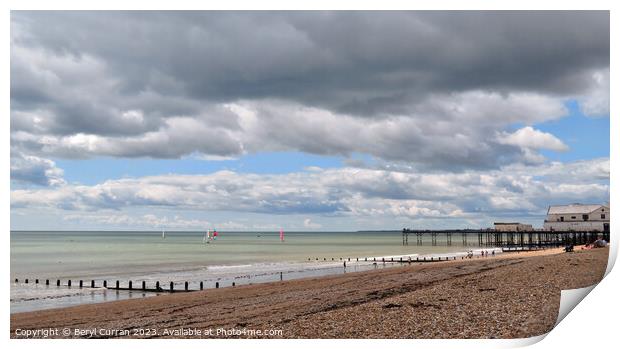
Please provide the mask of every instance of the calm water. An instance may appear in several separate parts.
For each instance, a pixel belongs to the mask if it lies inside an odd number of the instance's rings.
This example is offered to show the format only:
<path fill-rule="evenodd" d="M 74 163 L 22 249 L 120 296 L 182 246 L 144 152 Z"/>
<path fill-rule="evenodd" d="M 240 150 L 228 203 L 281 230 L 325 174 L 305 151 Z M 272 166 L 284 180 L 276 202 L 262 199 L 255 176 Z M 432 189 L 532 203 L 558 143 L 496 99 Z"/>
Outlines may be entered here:
<path fill-rule="evenodd" d="M 430 239 L 422 246 L 402 246 L 401 232 L 285 232 L 285 242 L 279 242 L 279 232 L 222 232 L 215 241 L 204 243 L 204 232 L 166 232 L 165 238 L 158 232 L 18 232 L 11 232 L 11 279 L 19 278 L 20 283 L 11 283 L 11 312 L 17 312 L 120 299 L 151 296 L 155 293 L 119 291 L 102 289 L 55 287 L 55 279 L 72 280 L 74 286 L 81 278 L 89 285 L 91 280 L 107 280 L 110 286 L 114 280 L 133 280 L 135 286 L 143 280 L 150 284 L 159 281 L 166 285 L 171 281 L 180 285 L 187 280 L 194 289 L 200 281 L 205 282 L 205 287 L 214 287 L 216 281 L 222 285 L 254 283 L 279 280 L 281 271 L 284 279 L 333 274 L 383 267 L 372 263 L 350 262 L 345 271 L 340 259 L 408 255 L 446 255 L 475 248 L 471 246 L 462 246 L 460 236 L 453 238 L 453 246 L 431 246 Z M 53 286 L 26 284 L 21 281 L 25 279 L 50 279 Z M 470 243 L 476 242 L 476 236 L 470 236 Z M 439 237 L 440 244 L 445 242 Z"/>

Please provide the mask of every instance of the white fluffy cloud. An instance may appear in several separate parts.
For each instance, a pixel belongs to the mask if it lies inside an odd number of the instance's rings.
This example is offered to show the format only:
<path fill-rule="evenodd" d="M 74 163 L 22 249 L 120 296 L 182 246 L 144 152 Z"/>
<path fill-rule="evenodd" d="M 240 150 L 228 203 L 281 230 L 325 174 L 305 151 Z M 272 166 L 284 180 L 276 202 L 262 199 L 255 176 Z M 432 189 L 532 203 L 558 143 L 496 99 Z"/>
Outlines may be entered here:
<path fill-rule="evenodd" d="M 592 116 L 605 116 L 609 115 L 610 109 L 610 80 L 609 69 L 596 71 L 591 74 L 591 81 L 592 81 L 590 90 L 587 92 L 579 99 L 582 111 L 587 115 Z"/>
<path fill-rule="evenodd" d="M 569 149 L 567 145 L 563 143 L 560 139 L 549 133 L 540 131 L 535 129 L 530 126 L 527 126 L 512 133 L 503 132 L 498 135 L 498 142 L 502 144 L 507 144 L 529 149 L 545 149 L 557 151 L 566 151 Z"/>
<path fill-rule="evenodd" d="M 63 170 L 57 167 L 53 161 L 34 156 L 26 155 L 19 153 L 12 153 L 11 158 L 11 180 L 16 181 L 20 183 L 33 184 L 44 186 L 56 186 L 64 184 L 65 182 L 63 178 Z"/>
<path fill-rule="evenodd" d="M 184 209 L 202 211 L 227 211 L 276 214 L 311 214 L 321 216 L 370 216 L 419 218 L 424 217 L 435 218 L 467 217 L 478 213 L 497 214 L 512 212 L 541 214 L 547 205 L 560 202 L 586 201 L 599 202 L 607 200 L 609 188 L 606 177 L 609 172 L 607 158 L 584 162 L 521 167 L 515 166 L 495 171 L 472 171 L 462 174 L 420 174 L 367 169 L 349 168 L 275 175 L 244 174 L 227 171 L 222 171 L 207 175 L 172 175 L 113 180 L 92 186 L 67 185 L 54 189 L 27 189 L 11 191 L 11 203 L 14 210 L 34 208 L 43 208 L 67 211 L 121 210 L 131 208 Z M 306 227 L 311 228 L 314 222 L 307 220 Z"/>
<path fill-rule="evenodd" d="M 304 218 L 303 225 L 304 227 L 310 229 L 319 229 L 323 226 L 321 224 L 313 222 L 310 218 L 306 218 L 305 220 Z"/>
<path fill-rule="evenodd" d="M 194 219 L 186 219 L 178 215 L 168 216 L 157 216 L 153 214 L 135 215 L 120 214 L 116 213 L 96 214 L 93 213 L 89 214 L 67 214 L 63 216 L 63 221 L 68 222 L 76 222 L 83 225 L 98 225 L 112 227 L 148 227 L 152 228 L 179 229 L 206 229 L 212 227 L 212 223 L 206 220 Z"/>

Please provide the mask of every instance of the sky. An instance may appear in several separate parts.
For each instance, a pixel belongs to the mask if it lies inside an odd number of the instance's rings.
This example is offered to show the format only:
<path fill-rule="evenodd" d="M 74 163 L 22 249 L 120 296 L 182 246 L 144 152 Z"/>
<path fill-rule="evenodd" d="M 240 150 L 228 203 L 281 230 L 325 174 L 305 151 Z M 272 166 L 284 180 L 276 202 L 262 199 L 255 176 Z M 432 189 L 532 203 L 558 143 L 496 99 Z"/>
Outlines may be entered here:
<path fill-rule="evenodd" d="M 497 221 L 519 221 L 541 227 L 549 204 L 609 202 L 609 13 L 592 11 L 432 12 L 399 11 L 381 12 L 157 12 L 11 11 L 10 58 L 11 230 L 39 230 L 268 230 L 311 231 L 422 228 L 485 228 Z"/>

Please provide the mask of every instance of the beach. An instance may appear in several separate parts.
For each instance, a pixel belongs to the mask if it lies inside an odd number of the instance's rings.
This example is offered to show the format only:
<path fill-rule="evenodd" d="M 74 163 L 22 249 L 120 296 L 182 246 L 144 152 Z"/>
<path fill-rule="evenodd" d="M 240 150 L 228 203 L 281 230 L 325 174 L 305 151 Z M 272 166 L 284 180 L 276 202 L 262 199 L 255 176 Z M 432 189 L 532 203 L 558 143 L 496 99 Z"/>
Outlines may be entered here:
<path fill-rule="evenodd" d="M 574 253 L 564 253 L 561 248 L 532 252 L 506 253 L 501 256 L 433 263 L 407 265 L 399 267 L 295 280 L 257 284 L 159 296 L 21 313 L 11 315 L 11 338 L 19 338 L 27 330 L 52 329 L 69 329 L 69 335 L 37 332 L 34 337 L 65 338 L 244 338 L 248 337 L 265 338 L 519 338 L 540 335 L 551 330 L 557 319 L 561 290 L 585 287 L 599 282 L 604 275 L 609 249 L 581 250 L 578 246 Z"/>

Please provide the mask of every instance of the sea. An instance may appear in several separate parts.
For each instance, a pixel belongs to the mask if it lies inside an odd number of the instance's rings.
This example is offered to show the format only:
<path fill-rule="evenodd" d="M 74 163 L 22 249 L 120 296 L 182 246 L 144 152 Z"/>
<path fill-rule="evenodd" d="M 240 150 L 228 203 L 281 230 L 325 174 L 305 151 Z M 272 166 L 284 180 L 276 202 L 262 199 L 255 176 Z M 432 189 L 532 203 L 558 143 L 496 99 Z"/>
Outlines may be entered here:
<path fill-rule="evenodd" d="M 447 245 L 445 239 L 438 238 L 436 247 L 431 244 L 431 236 L 425 236 L 422 245 L 416 244 L 415 236 L 410 236 L 408 245 L 403 246 L 401 231 L 331 232 L 285 232 L 284 241 L 280 240 L 280 232 L 222 232 L 213 240 L 207 239 L 203 231 L 136 231 L 12 231 L 10 236 L 11 280 L 10 307 L 11 313 L 23 312 L 92 303 L 157 296 L 163 293 L 121 290 L 113 289 L 117 279 L 124 288 L 131 279 L 134 288 L 140 288 L 143 280 L 152 289 L 158 280 L 163 288 L 168 288 L 171 281 L 176 290 L 183 289 L 186 281 L 191 289 L 198 289 L 201 281 L 205 288 L 223 287 L 313 277 L 400 266 L 400 263 L 381 263 L 382 258 L 413 258 L 449 256 L 461 258 L 471 251 L 478 253 L 483 250 L 477 246 L 477 236 L 469 236 L 469 245 L 464 245 L 460 236 L 453 236 L 452 245 Z M 96 288 L 89 288 L 91 280 L 95 280 Z M 107 280 L 108 288 L 102 288 L 103 280 Z M 502 249 L 487 248 L 498 254 Z M 79 280 L 83 280 L 85 287 L 79 288 Z M 56 280 L 61 280 L 61 287 L 56 286 Z M 72 281 L 71 287 L 66 286 L 68 279 Z"/>

